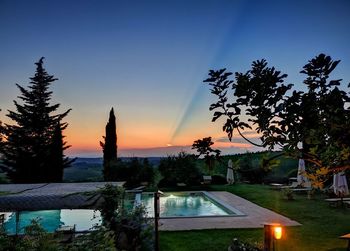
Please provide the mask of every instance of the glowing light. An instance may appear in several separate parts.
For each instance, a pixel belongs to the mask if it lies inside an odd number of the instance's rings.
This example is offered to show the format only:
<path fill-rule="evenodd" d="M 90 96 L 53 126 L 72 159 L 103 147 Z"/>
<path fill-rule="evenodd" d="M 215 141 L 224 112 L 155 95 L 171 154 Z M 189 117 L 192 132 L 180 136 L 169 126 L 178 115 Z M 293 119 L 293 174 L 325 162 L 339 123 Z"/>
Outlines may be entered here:
<path fill-rule="evenodd" d="M 173 145 L 169 143 L 168 142 L 167 147 L 171 147 Z"/>
<path fill-rule="evenodd" d="M 274 237 L 277 241 L 278 240 L 282 238 L 282 227 L 280 226 L 275 226 L 274 229 Z"/>

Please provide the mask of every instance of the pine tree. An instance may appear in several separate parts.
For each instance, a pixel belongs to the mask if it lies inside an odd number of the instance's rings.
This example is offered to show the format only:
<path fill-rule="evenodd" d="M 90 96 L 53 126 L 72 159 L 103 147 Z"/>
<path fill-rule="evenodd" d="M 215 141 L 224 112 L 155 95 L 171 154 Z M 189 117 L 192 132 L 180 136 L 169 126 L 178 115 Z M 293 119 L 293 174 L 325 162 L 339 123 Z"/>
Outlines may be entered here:
<path fill-rule="evenodd" d="M 1 169 L 1 157 L 2 157 L 1 153 L 1 149 L 3 149 L 3 133 L 4 129 L 3 128 L 2 122 L 0 119 L 0 171 Z M 1 108 L 0 110 L 1 112 Z"/>
<path fill-rule="evenodd" d="M 104 143 L 100 141 L 100 144 L 103 150 L 103 156 L 104 160 L 103 162 L 104 168 L 103 172 L 104 176 L 104 180 L 106 181 L 110 180 L 110 174 L 111 164 L 115 161 L 117 160 L 117 144 L 116 123 L 116 119 L 115 117 L 113 108 L 112 108 L 109 115 L 109 120 L 106 125 L 105 130 Z"/>
<path fill-rule="evenodd" d="M 67 123 L 60 122 L 67 116 L 71 109 L 61 114 L 52 114 L 59 108 L 60 104 L 50 105 L 52 92 L 48 90 L 52 83 L 58 79 L 53 76 L 48 74 L 43 67 L 43 57 L 36 63 L 36 71 L 34 77 L 30 78 L 30 83 L 27 89 L 17 84 L 21 94 L 18 98 L 23 101 L 23 105 L 14 100 L 16 111 L 11 111 L 6 115 L 15 122 L 13 125 L 6 124 L 5 129 L 5 136 L 7 140 L 3 149 L 4 159 L 4 163 L 8 170 L 8 174 L 12 181 L 18 183 L 31 183 L 40 182 L 61 181 L 63 169 L 69 165 L 63 154 L 63 150 L 67 148 L 62 143 L 60 147 L 53 147 L 55 141 L 58 133 L 56 129 L 58 124 L 60 127 L 60 133 L 67 127 Z M 57 165 L 55 168 L 60 168 L 60 172 L 52 169 Z M 62 142 L 62 134 L 60 134 L 61 140 Z"/>
<path fill-rule="evenodd" d="M 3 136 L 3 129 L 2 122 L 0 119 L 0 150 L 2 146 Z M 0 110 L 1 112 L 1 108 Z M 0 151 L 1 153 L 1 149 Z"/>
<path fill-rule="evenodd" d="M 68 126 L 66 125 L 57 124 L 54 129 L 50 146 L 49 145 L 50 153 L 49 151 L 48 161 L 52 162 L 51 167 L 50 166 L 51 171 L 48 178 L 48 182 L 61 182 L 63 179 L 63 167 L 69 166 L 75 159 L 70 159 L 64 155 L 64 150 L 70 147 L 71 146 L 67 146 L 65 141 L 63 140 L 64 136 L 62 134 L 62 130 L 66 128 Z"/>

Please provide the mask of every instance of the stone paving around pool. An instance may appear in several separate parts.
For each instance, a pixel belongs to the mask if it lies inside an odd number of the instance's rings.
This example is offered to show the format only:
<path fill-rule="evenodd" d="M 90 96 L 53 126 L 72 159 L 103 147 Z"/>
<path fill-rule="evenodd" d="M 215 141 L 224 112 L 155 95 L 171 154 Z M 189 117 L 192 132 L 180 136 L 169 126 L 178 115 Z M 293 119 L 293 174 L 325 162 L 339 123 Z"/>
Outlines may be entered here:
<path fill-rule="evenodd" d="M 240 228 L 262 228 L 264 223 L 279 223 L 285 226 L 300 226 L 301 224 L 284 216 L 283 216 L 265 208 L 259 206 L 249 201 L 228 192 L 208 192 L 220 200 L 244 213 L 246 216 L 239 216 L 211 217 L 189 218 L 160 219 L 160 230 L 168 231 L 185 230 L 215 229 Z"/>

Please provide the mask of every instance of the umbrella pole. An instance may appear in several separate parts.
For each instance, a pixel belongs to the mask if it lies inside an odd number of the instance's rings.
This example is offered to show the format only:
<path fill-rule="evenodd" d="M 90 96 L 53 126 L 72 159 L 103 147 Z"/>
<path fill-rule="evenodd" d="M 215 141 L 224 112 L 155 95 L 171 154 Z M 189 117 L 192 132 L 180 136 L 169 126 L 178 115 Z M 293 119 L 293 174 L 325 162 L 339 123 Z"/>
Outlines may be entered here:
<path fill-rule="evenodd" d="M 15 215 L 16 227 L 15 225 L 16 239 L 18 235 L 19 224 L 20 212 L 18 211 L 16 211 Z"/>
<path fill-rule="evenodd" d="M 341 206 L 343 207 L 344 206 L 343 199 L 343 194 L 341 194 Z"/>

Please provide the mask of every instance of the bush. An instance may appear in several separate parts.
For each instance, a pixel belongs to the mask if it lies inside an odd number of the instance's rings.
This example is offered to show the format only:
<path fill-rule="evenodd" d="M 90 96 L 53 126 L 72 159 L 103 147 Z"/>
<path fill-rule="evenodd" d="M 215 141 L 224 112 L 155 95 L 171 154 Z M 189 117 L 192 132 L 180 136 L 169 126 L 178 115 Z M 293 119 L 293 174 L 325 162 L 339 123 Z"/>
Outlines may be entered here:
<path fill-rule="evenodd" d="M 289 181 L 290 180 L 286 177 L 274 176 L 270 175 L 267 177 L 263 178 L 263 182 L 266 184 L 272 183 L 287 184 Z"/>
<path fill-rule="evenodd" d="M 213 174 L 211 183 L 215 185 L 220 185 L 227 184 L 227 182 L 226 177 L 224 177 L 220 175 L 214 175 Z"/>
<path fill-rule="evenodd" d="M 79 237 L 75 238 L 73 242 L 68 245 L 67 246 L 65 250 L 68 251 L 93 251 L 100 250 L 117 251 L 114 240 L 114 233 L 103 226 L 102 226 L 95 228 L 95 230 L 87 234 L 78 236 Z"/>
<path fill-rule="evenodd" d="M 229 246 L 228 251 L 260 251 L 264 250 L 262 248 L 251 245 L 251 244 L 240 241 L 236 238 L 235 237 L 232 241 L 231 245 Z"/>
<path fill-rule="evenodd" d="M 146 216 L 146 210 L 142 207 L 138 207 L 132 211 L 126 210 L 122 207 L 123 195 L 124 192 L 122 188 L 110 185 L 106 185 L 100 192 L 102 198 L 102 202 L 99 207 L 103 221 L 103 225 L 107 230 L 112 231 L 115 239 L 115 246 L 121 250 L 152 250 L 153 237 L 151 225 L 149 220 Z"/>
<path fill-rule="evenodd" d="M 291 177 L 297 177 L 298 172 L 298 168 L 293 168 L 293 169 L 289 171 L 286 175 L 286 176 L 290 178 Z"/>
<path fill-rule="evenodd" d="M 188 185 L 196 185 L 200 184 L 201 174 L 197 166 L 197 161 L 195 155 L 191 155 L 184 152 L 180 152 L 177 156 L 168 156 L 167 158 L 161 159 L 159 166 L 159 171 L 163 177 L 163 180 L 157 185 L 167 186 L 171 186 L 177 183 L 184 183 Z"/>
<path fill-rule="evenodd" d="M 153 183 L 154 179 L 154 168 L 149 164 L 148 159 L 144 159 L 142 163 L 138 158 L 134 158 L 128 162 L 124 162 L 119 159 L 110 163 L 110 180 L 117 181 L 126 181 L 125 187 L 134 187 L 140 185 L 141 182 Z"/>
<path fill-rule="evenodd" d="M 7 236 L 3 227 L 1 225 L 0 236 L 0 251 L 18 250 L 22 251 L 56 251 L 61 250 L 57 240 L 54 238 L 53 234 L 48 234 L 40 224 L 38 219 L 34 219 L 36 220 L 32 220 L 31 224 L 25 227 L 24 232 L 24 236 L 19 237 L 15 238 L 11 236 Z"/>
<path fill-rule="evenodd" d="M 282 193 L 284 197 L 288 200 L 294 200 L 294 195 L 293 190 L 292 190 L 289 188 L 285 188 L 281 190 Z"/>
<path fill-rule="evenodd" d="M 246 180 L 251 182 L 252 183 L 262 183 L 264 179 L 272 170 L 274 168 L 278 166 L 280 161 L 270 157 L 272 156 L 268 153 L 262 153 L 258 155 L 255 155 L 251 153 L 247 153 L 240 159 L 239 163 L 239 167 L 240 167 L 239 171 L 243 180 Z"/>
<path fill-rule="evenodd" d="M 268 171 L 266 171 L 263 169 L 259 167 L 258 168 L 254 168 L 246 170 L 241 170 L 239 171 L 242 179 L 248 181 L 249 181 L 252 183 L 258 183 L 258 184 L 262 183 L 264 178 L 268 173 Z"/>

